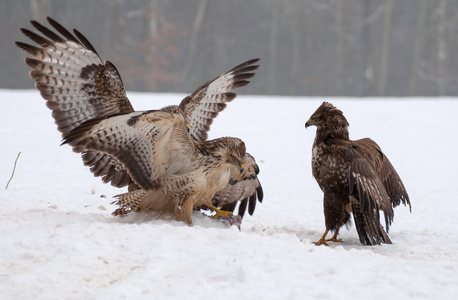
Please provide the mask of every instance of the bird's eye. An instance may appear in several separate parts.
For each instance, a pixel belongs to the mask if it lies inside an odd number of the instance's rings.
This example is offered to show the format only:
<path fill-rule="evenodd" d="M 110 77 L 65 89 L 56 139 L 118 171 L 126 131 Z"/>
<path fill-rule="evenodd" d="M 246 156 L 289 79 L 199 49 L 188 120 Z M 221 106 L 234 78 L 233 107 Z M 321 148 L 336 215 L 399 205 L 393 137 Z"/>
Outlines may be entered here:
<path fill-rule="evenodd" d="M 232 157 L 234 164 L 239 165 L 240 165 L 240 161 L 235 157 L 234 156 Z"/>

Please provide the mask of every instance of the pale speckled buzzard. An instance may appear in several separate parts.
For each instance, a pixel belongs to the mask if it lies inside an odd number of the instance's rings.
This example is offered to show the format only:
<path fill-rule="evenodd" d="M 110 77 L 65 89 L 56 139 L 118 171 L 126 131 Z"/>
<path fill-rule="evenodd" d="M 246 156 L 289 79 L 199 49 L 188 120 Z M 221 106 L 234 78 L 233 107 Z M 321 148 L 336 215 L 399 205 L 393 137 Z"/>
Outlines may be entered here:
<path fill-rule="evenodd" d="M 39 47 L 19 42 L 15 44 L 32 56 L 25 59 L 26 64 L 32 68 L 30 74 L 42 96 L 46 100 L 65 143 L 70 144 L 75 152 L 81 153 L 84 162 L 95 176 L 101 176 L 103 181 L 117 187 L 129 186 L 129 193 L 119 195 L 117 203 L 120 207 L 113 214 L 125 214 L 131 211 L 152 210 L 174 213 L 177 219 L 192 224 L 191 215 L 193 208 L 205 206 L 221 212 L 212 204 L 212 199 L 219 191 L 240 185 L 251 191 L 243 196 L 251 199 L 263 193 L 258 180 L 244 164 L 246 159 L 245 144 L 240 139 L 227 137 L 208 141 L 207 134 L 214 119 L 236 95 L 233 90 L 248 84 L 257 67 L 258 58 L 248 61 L 204 84 L 177 105 L 168 106 L 158 110 L 135 112 L 128 98 L 119 73 L 111 62 L 102 60 L 90 42 L 76 29 L 71 33 L 54 20 L 48 17 L 48 21 L 56 32 L 35 21 L 30 22 L 42 35 L 20 28 L 24 34 L 39 45 Z M 235 192 L 229 202 L 242 200 Z M 215 206 L 220 204 L 215 198 Z"/>
<path fill-rule="evenodd" d="M 312 173 L 324 194 L 324 212 L 326 229 L 320 240 L 314 244 L 318 245 L 325 244 L 329 241 L 340 242 L 337 238 L 338 233 L 341 226 L 350 222 L 350 213 L 352 213 L 361 244 L 370 245 L 392 242 L 387 234 L 389 227 L 393 221 L 394 213 L 393 208 L 402 203 L 411 207 L 409 197 L 402 181 L 394 168 L 379 146 L 372 140 L 368 138 L 353 141 L 349 139 L 348 123 L 342 112 L 329 103 L 324 102 L 312 115 L 305 125 L 306 128 L 313 125 L 317 127 L 312 153 Z M 380 222 L 379 210 L 384 212 L 386 232 Z M 332 239 L 325 239 L 329 231 L 334 231 Z"/>
<path fill-rule="evenodd" d="M 248 206 L 248 212 L 251 216 L 255 209 L 257 201 L 262 202 L 263 196 L 263 192 L 261 184 L 257 176 L 259 173 L 259 168 L 253 156 L 247 153 L 245 157 L 245 162 L 244 167 L 246 174 L 242 180 L 238 180 L 233 173 L 228 185 L 214 196 L 212 201 L 213 205 L 225 211 L 229 211 L 233 212 L 235 210 L 237 203 L 240 203 L 238 209 L 238 215 L 243 218 L 245 212 Z"/>

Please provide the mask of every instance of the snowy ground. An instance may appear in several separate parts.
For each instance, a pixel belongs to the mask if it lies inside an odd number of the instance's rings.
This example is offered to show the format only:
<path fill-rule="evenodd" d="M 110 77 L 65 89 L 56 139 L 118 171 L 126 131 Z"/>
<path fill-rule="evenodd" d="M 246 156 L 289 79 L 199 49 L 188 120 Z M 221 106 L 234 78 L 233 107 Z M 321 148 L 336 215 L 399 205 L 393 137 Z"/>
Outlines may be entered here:
<path fill-rule="evenodd" d="M 68 146 L 59 146 L 60 138 L 45 103 L 36 91 L 18 91 L 0 90 L 0 98 L 3 108 L 0 113 L 0 240 L 0 299 L 455 299 L 458 289 L 458 242 L 456 238 L 458 198 L 456 191 L 458 184 L 458 137 L 455 131 L 458 114 L 458 101 L 453 99 L 350 99 L 238 96 L 215 121 L 209 137 L 236 136 L 245 140 L 249 152 L 255 156 L 261 169 L 260 178 L 264 188 L 264 202 L 258 205 L 253 216 L 246 215 L 240 233 L 235 227 L 222 228 L 210 220 L 195 213 L 193 228 L 175 221 L 145 220 L 137 215 L 122 219 L 111 216 L 113 196 L 124 191 L 102 183 L 83 166 L 78 154 L 73 153 Z M 409 192 L 412 204 L 412 213 L 404 206 L 396 208 L 394 222 L 389 233 L 393 245 L 361 246 L 354 227 L 340 232 L 343 243 L 317 247 L 311 243 L 319 239 L 324 230 L 321 192 L 311 174 L 310 160 L 315 128 L 305 129 L 303 124 L 323 100 L 330 101 L 343 111 L 350 123 L 350 137 L 354 139 L 368 136 L 377 141 L 396 168 Z M 178 104 L 183 94 L 128 94 L 136 110 L 159 108 L 168 104 Z M 16 170 L 8 189 L 4 189 L 10 177 L 16 156 L 21 151 Z"/>

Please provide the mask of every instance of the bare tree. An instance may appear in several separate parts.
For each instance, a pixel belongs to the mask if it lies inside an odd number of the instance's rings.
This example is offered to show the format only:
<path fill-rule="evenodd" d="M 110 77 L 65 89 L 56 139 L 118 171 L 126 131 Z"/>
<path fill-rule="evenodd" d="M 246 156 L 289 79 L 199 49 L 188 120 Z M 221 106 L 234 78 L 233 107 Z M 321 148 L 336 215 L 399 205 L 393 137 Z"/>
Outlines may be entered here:
<path fill-rule="evenodd" d="M 437 53 L 438 67 L 438 77 L 437 81 L 438 87 L 438 95 L 441 96 L 445 95 L 445 87 L 447 79 L 446 77 L 447 59 L 446 29 L 446 14 L 447 0 L 440 0 L 437 11 L 438 19 L 437 37 L 438 47 Z"/>
<path fill-rule="evenodd" d="M 192 65 L 192 62 L 195 57 L 195 54 L 197 49 L 198 37 L 202 27 L 203 21 L 207 8 L 207 0 L 200 0 L 196 17 L 195 17 L 190 36 L 189 41 L 189 47 L 187 53 L 185 64 L 182 72 L 180 82 L 186 82 L 186 80 L 189 76 Z"/>
<path fill-rule="evenodd" d="M 272 16 L 270 34 L 270 39 L 269 46 L 270 52 L 268 70 L 268 85 L 269 93 L 272 94 L 275 92 L 276 78 L 276 70 L 277 48 L 278 47 L 277 43 L 279 11 L 279 5 L 278 0 L 272 0 Z"/>
<path fill-rule="evenodd" d="M 415 42 L 413 46 L 413 57 L 410 74 L 409 86 L 407 95 L 415 95 L 416 91 L 417 78 L 418 78 L 417 72 L 418 72 L 417 68 L 418 62 L 421 58 L 420 59 L 421 50 L 423 46 L 425 32 L 424 31 L 424 26 L 426 11 L 426 0 L 421 0 L 419 6 L 419 10 L 417 18 L 415 29 Z"/>
<path fill-rule="evenodd" d="M 388 64 L 390 44 L 390 37 L 392 20 L 393 4 L 393 0 L 386 0 L 385 7 L 386 5 L 384 23 L 382 45 L 381 43 L 382 50 L 380 62 L 380 76 L 378 90 L 378 94 L 381 96 L 386 96 L 386 85 L 388 73 Z"/>
<path fill-rule="evenodd" d="M 337 44 L 335 48 L 335 54 L 336 64 L 335 68 L 336 80 L 336 87 L 335 85 L 336 94 L 343 93 L 344 75 L 343 69 L 345 58 L 343 51 L 344 43 L 344 35 L 343 14 L 344 16 L 343 7 L 343 0 L 336 0 L 335 17 L 335 32 L 336 36 Z"/>

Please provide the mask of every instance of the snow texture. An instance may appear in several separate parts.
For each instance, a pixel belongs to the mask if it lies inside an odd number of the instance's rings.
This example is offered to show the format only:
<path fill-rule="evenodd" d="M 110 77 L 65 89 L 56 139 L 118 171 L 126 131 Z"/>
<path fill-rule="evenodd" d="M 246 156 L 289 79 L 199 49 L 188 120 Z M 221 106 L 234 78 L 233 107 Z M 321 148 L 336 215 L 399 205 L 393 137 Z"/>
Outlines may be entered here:
<path fill-rule="evenodd" d="M 22 91 L 0 90 L 0 98 L 2 102 L 0 136 L 0 204 L 0 299 L 451 299 L 455 299 L 458 289 L 458 241 L 453 234 L 457 227 L 458 143 L 456 121 L 458 114 L 458 100 L 449 98 L 374 99 L 360 98 L 322 98 L 238 96 L 212 124 L 210 137 L 235 136 L 244 140 L 250 153 L 254 155 L 261 169 L 260 177 L 264 190 L 264 202 L 257 205 L 254 215 L 244 217 L 241 232 L 234 227 L 226 228 L 199 213 L 193 215 L 194 227 L 171 220 L 150 220 L 141 215 L 132 215 L 125 218 L 113 217 L 112 196 L 126 191 L 103 183 L 92 175 L 69 146 L 60 146 L 60 137 L 44 101 L 36 90 Z M 341 230 L 342 244 L 331 243 L 330 247 L 314 245 L 325 229 L 322 205 L 322 193 L 311 174 L 311 150 L 316 128 L 305 129 L 303 125 L 323 100 L 331 102 L 344 112 L 350 124 L 350 138 L 370 137 L 378 143 L 398 171 L 409 193 L 412 204 L 412 213 L 404 206 L 396 207 L 394 221 L 389 233 L 393 245 L 365 246 L 360 244 L 354 226 Z M 137 110 L 156 109 L 169 104 L 177 104 L 185 95 L 132 93 L 128 95 Z M 9 188 L 5 190 L 18 152 L 22 152 Z"/>

